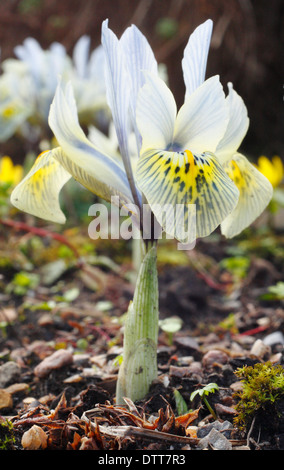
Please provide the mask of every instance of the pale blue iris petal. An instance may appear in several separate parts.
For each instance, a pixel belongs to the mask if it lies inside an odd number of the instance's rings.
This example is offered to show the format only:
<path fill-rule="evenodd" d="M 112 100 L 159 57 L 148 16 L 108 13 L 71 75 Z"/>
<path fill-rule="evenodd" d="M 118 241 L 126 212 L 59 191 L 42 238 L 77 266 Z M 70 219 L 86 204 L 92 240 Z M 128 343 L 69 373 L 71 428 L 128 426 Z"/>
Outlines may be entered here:
<path fill-rule="evenodd" d="M 86 35 L 82 35 L 76 43 L 73 50 L 73 61 L 79 78 L 84 79 L 87 75 L 88 61 L 90 46 L 90 37 Z"/>
<path fill-rule="evenodd" d="M 49 124 L 58 142 L 67 156 L 71 160 L 89 174 L 103 183 L 108 184 L 111 180 L 111 184 L 119 193 L 124 193 L 127 198 L 132 200 L 131 192 L 126 174 L 123 168 L 109 156 L 99 151 L 86 137 L 78 122 L 75 102 L 70 84 L 67 88 L 66 97 L 63 92 L 59 84 L 50 110 L 49 119 Z"/>
<path fill-rule="evenodd" d="M 24 40 L 22 45 L 19 45 L 14 48 L 14 50 L 16 57 L 26 63 L 32 75 L 36 85 L 39 86 L 40 82 L 40 74 L 44 66 L 43 50 L 41 48 L 38 42 L 33 38 L 28 37 Z"/>
<path fill-rule="evenodd" d="M 209 50 L 213 24 L 212 20 L 206 20 L 204 23 L 197 27 L 190 37 L 184 52 L 184 56 L 182 61 L 182 65 L 186 90 L 186 98 L 192 94 L 203 82 L 205 78 L 208 54 Z"/>
<path fill-rule="evenodd" d="M 140 136 L 137 128 L 135 116 L 136 116 L 136 108 L 139 89 L 144 85 L 145 79 L 143 71 L 149 71 L 158 76 L 158 66 L 152 50 L 146 38 L 139 30 L 136 26 L 133 25 L 125 30 L 120 40 L 126 60 L 126 64 L 131 85 L 130 106 L 133 125 L 138 145 L 138 150 L 140 147 Z"/>
<path fill-rule="evenodd" d="M 118 39 L 115 35 L 108 27 L 108 20 L 104 20 L 102 27 L 102 43 L 105 53 L 105 75 L 107 100 L 112 113 L 114 124 L 116 129 L 119 146 L 127 174 L 130 180 L 132 177 L 132 172 L 129 155 L 128 142 L 128 137 L 130 128 L 129 115 L 130 88 L 129 77 L 128 78 L 124 57 L 120 43 Z"/>
<path fill-rule="evenodd" d="M 236 153 L 242 142 L 247 132 L 249 125 L 249 120 L 246 107 L 243 100 L 237 93 L 233 88 L 232 83 L 228 83 L 229 94 L 226 99 L 228 104 L 229 116 L 229 122 L 225 133 L 222 139 L 219 143 L 216 150 L 216 155 L 222 163 L 224 163 L 231 158 L 232 155 Z"/>
<path fill-rule="evenodd" d="M 146 83 L 142 88 L 139 93 L 137 104 L 137 108 L 136 117 L 138 128 L 142 137 L 142 143 L 141 154 L 152 148 L 168 149 L 171 145 L 173 140 L 173 135 L 177 109 L 174 98 L 170 90 L 162 79 L 149 72 L 145 72 Z"/>
<path fill-rule="evenodd" d="M 223 89 L 218 76 L 213 76 L 200 85 L 188 98 L 180 109 L 178 113 L 175 125 L 174 142 L 184 149 L 189 149 L 194 152 L 202 152 L 207 151 L 214 152 L 219 142 L 222 138 L 226 130 L 228 123 L 228 107 Z"/>

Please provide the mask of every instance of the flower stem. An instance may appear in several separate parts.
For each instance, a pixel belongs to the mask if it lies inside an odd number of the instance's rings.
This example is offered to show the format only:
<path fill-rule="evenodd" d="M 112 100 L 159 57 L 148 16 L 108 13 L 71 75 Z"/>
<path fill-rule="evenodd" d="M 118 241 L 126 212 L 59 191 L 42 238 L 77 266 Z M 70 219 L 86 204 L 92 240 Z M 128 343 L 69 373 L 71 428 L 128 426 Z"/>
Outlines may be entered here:
<path fill-rule="evenodd" d="M 147 393 L 152 382 L 157 376 L 157 355 L 158 321 L 159 317 L 158 306 L 158 280 L 156 258 L 156 245 L 153 245 L 148 251 L 143 260 L 138 274 L 133 301 L 129 306 L 126 319 L 124 338 L 123 361 L 120 367 L 117 384 L 116 395 L 116 400 L 117 404 L 124 404 L 123 396 L 135 401 L 143 398 Z"/>

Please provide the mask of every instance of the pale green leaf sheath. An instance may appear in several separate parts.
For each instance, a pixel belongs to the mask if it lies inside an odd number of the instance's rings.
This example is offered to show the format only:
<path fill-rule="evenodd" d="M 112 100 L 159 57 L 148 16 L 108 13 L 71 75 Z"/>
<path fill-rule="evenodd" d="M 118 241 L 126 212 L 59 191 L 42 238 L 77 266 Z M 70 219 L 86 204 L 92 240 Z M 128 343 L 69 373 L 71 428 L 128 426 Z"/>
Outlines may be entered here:
<path fill-rule="evenodd" d="M 158 279 L 156 261 L 156 246 L 153 246 L 144 257 L 138 276 L 133 300 L 130 304 L 128 309 L 125 327 L 123 357 L 123 361 L 120 368 L 117 385 L 116 398 L 117 404 L 124 404 L 123 397 L 128 397 L 135 401 L 143 398 L 148 391 L 152 382 L 157 376 L 157 350 L 158 328 Z"/>

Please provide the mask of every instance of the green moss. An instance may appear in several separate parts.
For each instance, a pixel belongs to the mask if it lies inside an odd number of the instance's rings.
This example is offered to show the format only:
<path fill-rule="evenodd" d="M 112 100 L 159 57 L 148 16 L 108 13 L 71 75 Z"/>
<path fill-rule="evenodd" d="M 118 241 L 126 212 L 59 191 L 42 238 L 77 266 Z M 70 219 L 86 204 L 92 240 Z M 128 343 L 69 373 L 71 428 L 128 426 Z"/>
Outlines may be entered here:
<path fill-rule="evenodd" d="M 8 420 L 4 420 L 0 418 L 0 450 L 13 450 L 14 446 L 15 440 L 13 429 L 13 424 Z"/>
<path fill-rule="evenodd" d="M 258 363 L 253 366 L 247 366 L 238 369 L 234 372 L 241 380 L 243 384 L 243 390 L 234 395 L 239 398 L 236 408 L 238 415 L 235 419 L 235 424 L 242 430 L 246 430 L 254 418 L 259 418 L 264 425 L 266 421 L 273 425 L 279 416 L 277 412 L 279 402 L 284 398 L 284 368 L 280 365 L 273 365 L 269 362 L 265 363 Z"/>

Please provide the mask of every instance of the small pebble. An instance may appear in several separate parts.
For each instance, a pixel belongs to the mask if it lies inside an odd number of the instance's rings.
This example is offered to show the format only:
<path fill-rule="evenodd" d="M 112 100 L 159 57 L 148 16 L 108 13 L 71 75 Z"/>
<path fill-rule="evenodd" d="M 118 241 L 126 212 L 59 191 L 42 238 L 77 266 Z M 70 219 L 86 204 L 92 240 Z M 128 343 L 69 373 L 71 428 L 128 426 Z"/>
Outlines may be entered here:
<path fill-rule="evenodd" d="M 29 391 L 29 385 L 25 383 L 16 383 L 11 385 L 6 388 L 5 387 L 5 392 L 6 391 L 12 395 L 19 393 L 26 392 L 28 389 Z"/>
<path fill-rule="evenodd" d="M 83 379 L 81 375 L 79 374 L 75 374 L 67 378 L 62 382 L 64 383 L 78 383 L 82 381 Z"/>
<path fill-rule="evenodd" d="M 213 366 L 214 364 L 218 364 L 223 365 L 227 363 L 229 359 L 227 354 L 222 351 L 214 349 L 213 349 L 209 351 L 203 356 L 202 363 L 205 368 L 209 368 Z"/>
<path fill-rule="evenodd" d="M 73 356 L 71 352 L 67 350 L 63 349 L 59 349 L 59 350 L 55 352 L 46 358 L 35 367 L 34 372 L 37 377 L 42 378 L 48 375 L 52 370 L 61 368 L 72 363 L 73 361 Z"/>
<path fill-rule="evenodd" d="M 186 337 L 176 337 L 174 341 L 178 346 L 183 347 L 190 350 L 194 350 L 194 351 L 199 349 L 199 345 L 196 339 L 188 336 L 184 336 Z"/>
<path fill-rule="evenodd" d="M 47 439 L 48 439 L 46 434 L 41 427 L 37 426 L 38 425 L 33 425 L 30 429 L 23 434 L 21 442 L 24 449 L 29 450 L 34 450 L 45 449 L 47 446 Z"/>
<path fill-rule="evenodd" d="M 267 355 L 271 354 L 271 350 L 270 346 L 266 345 L 261 339 L 257 339 L 252 346 L 250 352 L 251 355 L 259 358 L 262 359 Z"/>
<path fill-rule="evenodd" d="M 201 439 L 200 440 L 198 444 L 197 449 L 203 449 L 224 450 L 232 450 L 232 445 L 228 439 L 220 432 L 216 429 L 212 428 L 208 435 Z"/>
<path fill-rule="evenodd" d="M 193 438 L 197 438 L 197 433 L 198 427 L 196 426 L 188 426 L 186 429 L 186 436 Z"/>
<path fill-rule="evenodd" d="M 0 410 L 12 408 L 13 406 L 13 402 L 12 395 L 8 392 L 2 389 L 0 389 Z"/>
<path fill-rule="evenodd" d="M 202 366 L 200 362 L 198 361 L 194 361 L 189 365 L 189 369 L 190 373 L 195 374 L 202 374 Z"/>
<path fill-rule="evenodd" d="M 230 386 L 230 388 L 234 393 L 241 392 L 243 389 L 243 383 L 240 381 L 235 381 L 237 382 L 233 382 Z"/>
<path fill-rule="evenodd" d="M 43 326 L 52 325 L 54 322 L 53 317 L 50 313 L 46 313 L 42 315 L 41 316 L 38 320 L 38 324 L 39 326 Z"/>
<path fill-rule="evenodd" d="M 213 422 L 206 425 L 204 425 L 198 428 L 197 434 L 198 438 L 202 438 L 207 436 L 211 431 L 213 429 L 217 430 L 218 431 L 222 431 L 224 435 L 226 435 L 225 433 L 226 431 L 229 438 L 231 431 L 233 430 L 233 426 L 228 420 L 221 422 L 217 420 Z"/>
<path fill-rule="evenodd" d="M 13 361 L 9 361 L 0 366 L 0 388 L 5 388 L 5 387 L 13 382 L 17 381 L 21 371 L 21 368 Z"/>
<path fill-rule="evenodd" d="M 268 346 L 273 346 L 277 344 L 281 344 L 284 345 L 284 336 L 282 332 L 280 331 L 276 331 L 268 335 L 263 339 L 263 343 Z"/>
<path fill-rule="evenodd" d="M 37 399 L 33 397 L 29 396 L 23 399 L 23 403 L 24 405 L 29 406 L 33 403 L 36 403 L 37 401 Z"/>
<path fill-rule="evenodd" d="M 235 446 L 234 449 L 235 451 L 240 450 L 251 450 L 249 446 L 244 445 L 242 446 Z"/>

